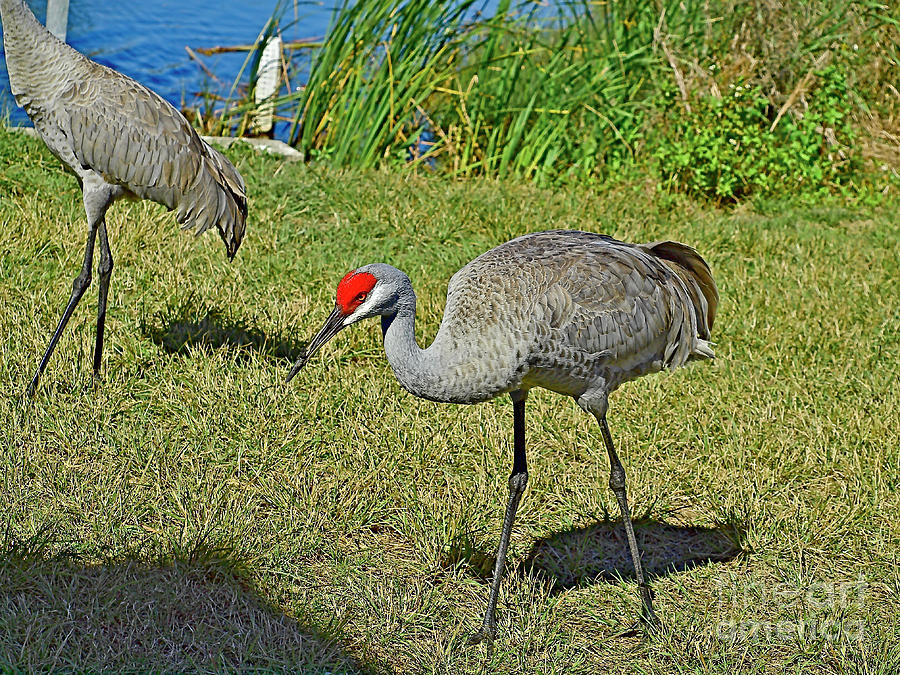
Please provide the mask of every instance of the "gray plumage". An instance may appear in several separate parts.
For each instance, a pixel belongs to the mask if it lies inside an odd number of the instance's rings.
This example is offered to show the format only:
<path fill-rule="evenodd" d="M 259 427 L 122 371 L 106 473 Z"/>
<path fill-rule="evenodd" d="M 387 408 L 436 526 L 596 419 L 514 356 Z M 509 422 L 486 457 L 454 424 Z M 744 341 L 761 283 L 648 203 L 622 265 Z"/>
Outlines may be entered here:
<path fill-rule="evenodd" d="M 65 323 L 89 283 L 95 234 L 100 233 L 101 257 L 99 267 L 101 286 L 97 344 L 95 350 L 95 373 L 99 367 L 108 280 L 112 265 L 104 216 L 111 203 L 122 197 L 148 199 L 174 210 L 176 222 L 199 233 L 216 225 L 231 259 L 238 250 L 245 232 L 247 205 L 244 181 L 232 164 L 220 153 L 205 143 L 177 110 L 154 92 L 120 73 L 89 60 L 51 34 L 37 20 L 22 0 L 0 0 L 4 45 L 11 90 L 19 105 L 24 108 L 47 147 L 81 182 L 89 228 L 84 267 L 76 282 L 72 298 L 31 386 L 32 392 Z"/>
<path fill-rule="evenodd" d="M 585 232 L 553 231 L 522 236 L 484 253 L 454 274 L 448 285 L 447 301 L 441 326 L 432 344 L 420 353 L 408 341 L 415 304 L 403 304 L 385 332 L 385 351 L 397 378 L 407 390 L 421 397 L 443 402 L 470 403 L 491 399 L 501 394 L 538 386 L 578 398 L 598 392 L 609 393 L 622 383 L 648 373 L 682 365 L 689 360 L 714 356 L 708 341 L 718 298 L 709 269 L 694 249 L 674 241 L 636 245 Z M 386 270 L 382 266 L 368 266 L 359 271 Z"/>
<path fill-rule="evenodd" d="M 202 140 L 178 110 L 152 91 L 128 77 L 88 59 L 52 35 L 35 18 L 22 0 L 0 0 L 5 52 L 11 90 L 18 104 L 23 107 L 51 152 L 82 180 L 106 182 L 117 193 L 158 202 L 175 211 L 176 220 L 186 228 L 194 228 L 199 233 L 217 224 L 230 256 L 235 254 L 244 236 L 247 206 L 243 179 L 229 160 Z"/>
<path fill-rule="evenodd" d="M 415 342 L 416 297 L 407 274 L 383 263 L 367 265 L 347 274 L 338 286 L 335 309 L 287 377 L 289 381 L 323 344 L 345 327 L 368 317 L 381 316 L 385 352 L 395 375 L 405 389 L 415 395 L 440 402 L 476 403 L 508 392 L 514 401 L 514 458 L 508 500 L 489 602 L 482 625 L 472 641 L 492 640 L 496 632 L 495 610 L 514 516 L 527 481 L 524 428 L 525 401 L 530 388 L 542 387 L 573 397 L 584 410 L 593 414 L 599 423 L 611 464 L 610 485 L 618 500 L 641 593 L 644 620 L 653 625 L 658 624 L 642 568 L 626 496 L 624 469 L 615 451 L 606 420 L 609 393 L 627 381 L 655 371 L 682 366 L 690 360 L 714 357 L 709 339 L 718 303 L 718 290 L 706 262 L 689 246 L 671 241 L 642 244 L 627 244 L 606 236 L 576 231 L 549 231 L 522 236 L 486 252 L 463 267 L 450 280 L 443 319 L 433 343 L 423 350 Z"/>

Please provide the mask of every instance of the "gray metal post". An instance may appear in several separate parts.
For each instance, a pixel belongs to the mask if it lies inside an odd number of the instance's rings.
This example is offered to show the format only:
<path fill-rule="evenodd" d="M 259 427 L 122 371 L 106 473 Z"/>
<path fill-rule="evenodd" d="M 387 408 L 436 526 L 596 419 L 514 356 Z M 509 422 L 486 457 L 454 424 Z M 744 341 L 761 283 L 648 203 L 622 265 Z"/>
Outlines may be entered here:
<path fill-rule="evenodd" d="M 66 41 L 67 28 L 69 4 L 69 0 L 48 0 L 47 5 L 47 17 L 46 26 L 51 33 L 64 42 Z"/>

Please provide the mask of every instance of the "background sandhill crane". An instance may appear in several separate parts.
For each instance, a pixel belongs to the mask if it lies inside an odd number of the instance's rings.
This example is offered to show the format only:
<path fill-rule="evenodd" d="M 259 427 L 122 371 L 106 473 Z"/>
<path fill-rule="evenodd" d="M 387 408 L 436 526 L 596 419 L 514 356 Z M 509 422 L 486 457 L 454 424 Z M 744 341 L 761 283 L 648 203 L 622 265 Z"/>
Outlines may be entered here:
<path fill-rule="evenodd" d="M 509 392 L 514 404 L 514 453 L 508 500 L 488 605 L 481 627 L 471 641 L 492 640 L 496 632 L 495 612 L 514 516 L 528 480 L 524 431 L 525 400 L 530 387 L 543 387 L 572 397 L 599 422 L 611 466 L 609 484 L 619 503 L 642 600 L 642 618 L 656 623 L 627 504 L 624 469 L 616 453 L 606 420 L 609 393 L 624 382 L 661 369 L 678 367 L 695 358 L 711 358 L 710 332 L 718 302 L 718 291 L 708 266 L 693 248 L 671 241 L 634 245 L 600 235 L 575 231 L 549 231 L 522 236 L 486 252 L 459 270 L 450 280 L 444 316 L 433 343 L 422 351 L 414 338 L 416 297 L 407 274 L 380 262 L 351 271 L 338 283 L 335 309 L 288 375 L 288 382 L 323 344 L 344 328 L 368 317 L 381 316 L 385 352 L 395 375 L 404 389 L 417 396 L 439 402 L 478 403 Z"/>
<path fill-rule="evenodd" d="M 70 317 L 90 282 L 95 237 L 99 233 L 100 243 L 98 316 L 93 368 L 95 376 L 100 369 L 109 281 L 113 265 L 104 215 L 111 204 L 121 197 L 149 199 L 175 210 L 176 221 L 186 229 L 195 228 L 198 234 L 216 224 L 231 259 L 239 248 L 245 232 L 247 209 L 244 181 L 232 164 L 221 154 L 202 141 L 182 115 L 163 98 L 131 79 L 86 58 L 45 30 L 22 0 L 0 0 L 5 52 L 12 94 L 26 111 L 48 148 L 80 180 L 88 226 L 83 266 L 74 282 L 70 299 L 27 391 L 32 394 Z"/>

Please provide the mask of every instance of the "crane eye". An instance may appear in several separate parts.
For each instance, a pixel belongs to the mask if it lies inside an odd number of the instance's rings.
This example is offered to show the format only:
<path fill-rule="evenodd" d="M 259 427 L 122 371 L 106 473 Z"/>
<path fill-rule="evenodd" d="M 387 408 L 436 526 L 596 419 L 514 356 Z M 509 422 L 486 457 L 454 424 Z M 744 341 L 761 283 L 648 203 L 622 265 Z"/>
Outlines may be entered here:
<path fill-rule="evenodd" d="M 356 301 L 359 302 L 363 302 L 366 298 L 368 294 L 367 292 L 360 292 L 356 297 Z"/>

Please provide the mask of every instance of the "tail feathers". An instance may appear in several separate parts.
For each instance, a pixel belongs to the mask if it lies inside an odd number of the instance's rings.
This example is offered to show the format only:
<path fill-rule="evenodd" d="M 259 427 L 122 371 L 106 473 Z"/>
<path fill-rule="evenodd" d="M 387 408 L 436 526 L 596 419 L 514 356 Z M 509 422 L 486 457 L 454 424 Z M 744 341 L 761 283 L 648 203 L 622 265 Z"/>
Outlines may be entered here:
<path fill-rule="evenodd" d="M 230 162 L 216 150 L 204 143 L 204 152 L 196 178 L 186 193 L 191 195 L 191 199 L 182 199 L 175 217 L 184 230 L 194 229 L 197 236 L 216 224 L 228 248 L 229 256 L 233 256 L 241 243 L 245 232 L 247 212 L 247 202 L 243 179 Z"/>
<path fill-rule="evenodd" d="M 218 179 L 217 183 L 230 195 L 234 214 L 241 216 L 242 220 L 247 217 L 247 204 L 245 184 L 240 174 L 230 162 L 219 152 L 207 145 L 209 163 L 213 166 Z"/>
<path fill-rule="evenodd" d="M 219 152 L 207 145 L 208 154 L 207 161 L 211 172 L 215 177 L 217 193 L 216 221 L 219 225 L 220 232 L 227 245 L 230 257 L 234 256 L 244 237 L 248 207 L 247 202 L 245 184 L 240 174 L 234 166 Z"/>
<path fill-rule="evenodd" d="M 671 241 L 662 241 L 641 245 L 644 249 L 667 263 L 686 284 L 696 311 L 699 337 L 703 340 L 708 340 L 713 326 L 719 299 L 718 289 L 708 265 L 695 249 L 682 243 Z"/>
<path fill-rule="evenodd" d="M 715 357 L 713 349 L 714 343 L 704 339 L 698 339 L 690 356 L 690 360 L 699 359 L 711 359 Z"/>

